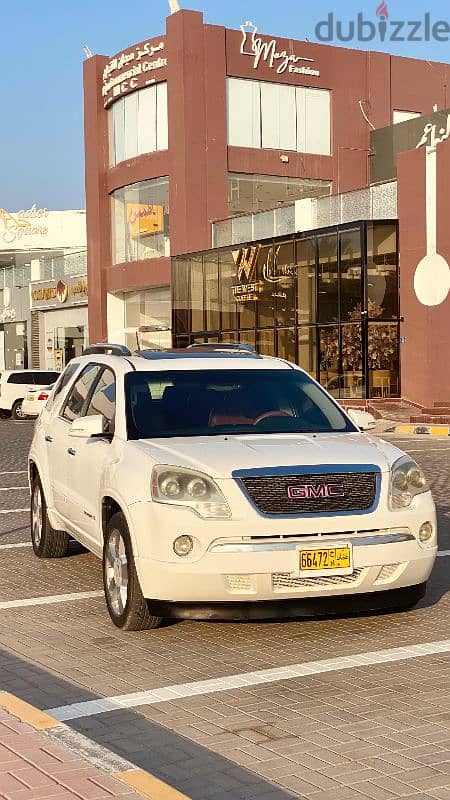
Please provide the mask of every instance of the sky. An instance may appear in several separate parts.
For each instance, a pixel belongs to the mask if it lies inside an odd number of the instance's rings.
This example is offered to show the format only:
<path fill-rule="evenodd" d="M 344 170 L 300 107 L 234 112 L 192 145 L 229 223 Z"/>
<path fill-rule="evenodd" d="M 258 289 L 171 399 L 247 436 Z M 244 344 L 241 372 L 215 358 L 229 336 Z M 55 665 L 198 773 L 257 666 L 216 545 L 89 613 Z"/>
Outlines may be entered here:
<path fill-rule="evenodd" d="M 13 211 L 35 205 L 53 210 L 84 208 L 83 119 L 82 78 L 83 44 L 87 44 L 94 54 L 112 55 L 130 45 L 164 32 L 168 6 L 167 0 L 144 0 L 140 3 L 114 0 L 24 0 L 14 3 L 9 0 L 0 0 L 0 67 L 3 112 L 0 119 L 0 207 Z M 379 0 L 280 0 L 181 0 L 181 7 L 203 11 L 205 22 L 237 28 L 248 18 L 257 25 L 259 32 L 277 36 L 317 41 L 314 28 L 332 12 L 336 20 L 351 21 L 360 12 L 373 20 Z M 386 0 L 391 20 L 421 20 L 428 11 L 433 21 L 450 19 L 449 0 L 430 0 L 426 3 L 401 0 Z M 360 48 L 383 50 L 404 56 L 449 62 L 450 42 L 378 42 Z"/>

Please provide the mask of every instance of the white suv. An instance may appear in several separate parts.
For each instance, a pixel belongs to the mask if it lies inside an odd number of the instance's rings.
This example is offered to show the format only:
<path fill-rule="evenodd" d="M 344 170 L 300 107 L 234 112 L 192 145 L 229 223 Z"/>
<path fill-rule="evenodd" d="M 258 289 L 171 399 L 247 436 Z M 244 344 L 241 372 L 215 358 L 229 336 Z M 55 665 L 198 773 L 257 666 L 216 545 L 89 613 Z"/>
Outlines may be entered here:
<path fill-rule="evenodd" d="M 16 420 L 25 418 L 26 414 L 22 410 L 22 403 L 26 395 L 29 388 L 42 388 L 54 383 L 61 373 L 53 371 L 31 370 L 5 370 L 0 373 L 0 411 L 5 411 L 10 413 L 12 418 Z"/>
<path fill-rule="evenodd" d="M 245 351 L 213 352 L 203 349 L 132 354 L 117 345 L 96 345 L 71 362 L 56 385 L 37 422 L 29 457 L 32 544 L 36 555 L 42 558 L 67 556 L 72 536 L 103 560 L 104 589 L 109 613 L 116 626 L 127 630 L 157 627 L 164 617 L 247 619 L 412 606 L 422 597 L 438 550 L 435 506 L 425 476 L 414 461 L 389 443 L 360 432 L 373 424 L 373 418 L 359 411 L 348 415 L 314 380 L 294 364 Z"/>

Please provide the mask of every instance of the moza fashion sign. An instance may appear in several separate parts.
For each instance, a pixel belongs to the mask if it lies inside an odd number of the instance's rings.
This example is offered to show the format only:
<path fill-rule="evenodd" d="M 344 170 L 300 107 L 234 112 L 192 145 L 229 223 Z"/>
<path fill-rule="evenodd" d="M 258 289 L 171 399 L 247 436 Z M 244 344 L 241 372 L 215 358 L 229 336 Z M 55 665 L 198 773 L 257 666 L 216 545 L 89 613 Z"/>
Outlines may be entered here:
<path fill-rule="evenodd" d="M 290 53 L 285 50 L 279 50 L 277 40 L 273 39 L 263 42 L 262 38 L 256 36 L 257 28 L 251 21 L 247 21 L 241 26 L 242 38 L 240 49 L 241 54 L 253 58 L 253 67 L 256 71 L 262 62 L 266 63 L 271 69 L 276 68 L 276 74 L 282 74 L 286 72 L 316 77 L 320 77 L 320 71 L 306 66 L 300 66 L 298 62 L 307 62 L 314 63 L 314 59 L 300 56 Z"/>

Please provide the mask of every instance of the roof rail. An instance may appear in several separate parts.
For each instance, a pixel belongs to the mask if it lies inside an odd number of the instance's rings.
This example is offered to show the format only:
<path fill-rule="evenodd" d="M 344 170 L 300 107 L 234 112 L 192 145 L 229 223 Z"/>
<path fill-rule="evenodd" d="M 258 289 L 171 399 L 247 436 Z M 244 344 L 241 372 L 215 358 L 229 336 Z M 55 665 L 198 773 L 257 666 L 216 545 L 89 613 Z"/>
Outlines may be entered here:
<path fill-rule="evenodd" d="M 256 348 L 248 344 L 229 342 L 224 342 L 220 343 L 194 343 L 187 346 L 187 350 L 193 349 L 206 352 L 236 352 L 253 354 L 257 354 Z"/>
<path fill-rule="evenodd" d="M 82 355 L 91 355 L 98 354 L 120 356 L 131 356 L 131 352 L 126 346 L 118 344 L 108 343 L 101 342 L 89 345 L 83 351 Z"/>

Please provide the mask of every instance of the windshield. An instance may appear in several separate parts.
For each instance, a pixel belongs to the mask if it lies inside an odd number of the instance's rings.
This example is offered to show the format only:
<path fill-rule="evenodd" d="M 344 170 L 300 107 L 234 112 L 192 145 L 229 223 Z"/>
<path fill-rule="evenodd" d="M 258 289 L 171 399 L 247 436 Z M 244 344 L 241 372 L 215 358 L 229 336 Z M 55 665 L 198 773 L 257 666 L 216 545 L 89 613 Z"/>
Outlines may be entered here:
<path fill-rule="evenodd" d="M 172 437 L 187 437 L 226 434 L 246 434 L 344 432 L 357 430 L 325 392 L 304 373 L 294 370 L 192 370 L 159 372 L 139 371 L 127 374 L 125 380 L 128 439 Z"/>

